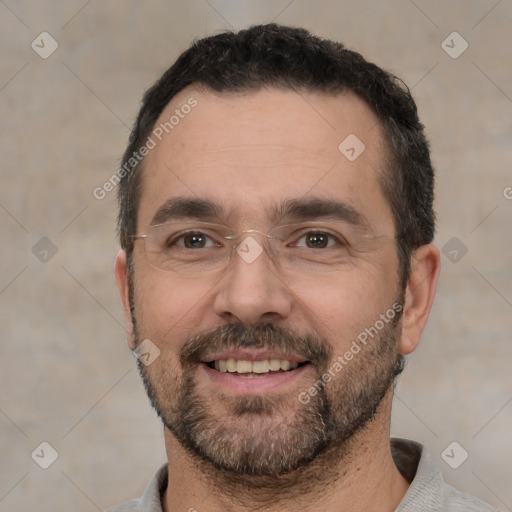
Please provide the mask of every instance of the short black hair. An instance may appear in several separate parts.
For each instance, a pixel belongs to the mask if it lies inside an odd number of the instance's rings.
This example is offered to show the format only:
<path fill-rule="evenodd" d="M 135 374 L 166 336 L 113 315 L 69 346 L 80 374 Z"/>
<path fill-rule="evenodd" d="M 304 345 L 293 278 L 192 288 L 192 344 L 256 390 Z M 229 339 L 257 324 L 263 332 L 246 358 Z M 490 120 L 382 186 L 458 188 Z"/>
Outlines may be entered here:
<path fill-rule="evenodd" d="M 336 94 L 350 91 L 363 100 L 378 118 L 388 146 L 384 172 L 377 174 L 383 193 L 391 207 L 395 226 L 401 285 L 405 288 L 410 272 L 410 258 L 415 249 L 432 241 L 435 233 L 435 215 L 433 209 L 434 187 L 434 173 L 430 158 L 429 145 L 418 117 L 417 108 L 408 88 L 400 79 L 363 58 L 359 53 L 348 49 L 341 43 L 315 36 L 306 30 L 274 24 L 253 26 L 237 32 L 229 31 L 195 41 L 145 94 L 122 161 L 122 168 L 126 169 L 133 154 L 145 144 L 162 112 L 174 96 L 191 84 L 219 93 L 253 91 L 268 87 Z M 121 177 L 118 190 L 119 213 L 118 224 L 121 246 L 127 253 L 129 265 L 133 249 L 132 235 L 136 234 L 142 170 L 145 162 L 141 158 Z"/>

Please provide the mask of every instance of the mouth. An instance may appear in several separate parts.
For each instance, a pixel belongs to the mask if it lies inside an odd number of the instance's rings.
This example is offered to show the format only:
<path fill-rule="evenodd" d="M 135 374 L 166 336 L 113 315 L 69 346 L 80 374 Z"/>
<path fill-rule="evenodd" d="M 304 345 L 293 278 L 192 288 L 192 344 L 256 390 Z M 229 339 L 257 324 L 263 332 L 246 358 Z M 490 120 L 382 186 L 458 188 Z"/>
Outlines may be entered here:
<path fill-rule="evenodd" d="M 217 359 L 203 363 L 211 369 L 221 373 L 226 373 L 245 378 L 255 378 L 291 372 L 306 365 L 311 364 L 309 361 L 300 361 L 275 358 L 254 360 L 242 359 L 229 358 L 225 359 Z"/>
<path fill-rule="evenodd" d="M 205 378 L 214 387 L 225 394 L 240 396 L 255 395 L 290 391 L 305 381 L 302 375 L 311 374 L 309 368 L 313 368 L 313 362 L 298 354 L 264 349 L 257 350 L 245 349 L 226 349 L 214 353 L 210 353 L 201 360 L 199 366 L 201 378 Z"/>

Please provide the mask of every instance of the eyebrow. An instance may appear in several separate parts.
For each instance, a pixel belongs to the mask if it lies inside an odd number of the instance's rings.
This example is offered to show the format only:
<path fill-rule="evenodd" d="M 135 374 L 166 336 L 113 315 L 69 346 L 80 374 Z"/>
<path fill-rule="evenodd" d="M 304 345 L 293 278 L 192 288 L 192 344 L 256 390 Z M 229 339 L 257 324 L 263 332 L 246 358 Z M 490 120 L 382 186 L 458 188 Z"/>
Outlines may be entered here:
<path fill-rule="evenodd" d="M 151 220 L 150 225 L 155 225 L 162 224 L 169 221 L 177 219 L 209 219 L 222 217 L 223 209 L 221 206 L 207 199 L 177 197 L 166 200 L 157 210 Z"/>
<path fill-rule="evenodd" d="M 267 211 L 269 219 L 274 224 L 284 222 L 301 222 L 319 219 L 344 221 L 356 227 L 368 229 L 370 224 L 365 216 L 351 205 L 346 202 L 329 199 L 316 198 L 302 199 L 290 199 L 279 205 L 275 205 Z M 226 212 L 222 205 L 211 200 L 198 198 L 177 197 L 166 200 L 157 210 L 151 220 L 150 225 L 156 225 L 177 219 L 218 220 L 227 217 Z"/>
<path fill-rule="evenodd" d="M 274 208 L 271 213 L 271 217 L 274 222 L 291 221 L 299 222 L 317 219 L 326 219 L 344 221 L 356 227 L 369 227 L 369 223 L 365 216 L 354 207 L 346 202 L 329 199 L 314 198 L 308 199 L 294 199 L 285 201 L 280 207 Z"/>

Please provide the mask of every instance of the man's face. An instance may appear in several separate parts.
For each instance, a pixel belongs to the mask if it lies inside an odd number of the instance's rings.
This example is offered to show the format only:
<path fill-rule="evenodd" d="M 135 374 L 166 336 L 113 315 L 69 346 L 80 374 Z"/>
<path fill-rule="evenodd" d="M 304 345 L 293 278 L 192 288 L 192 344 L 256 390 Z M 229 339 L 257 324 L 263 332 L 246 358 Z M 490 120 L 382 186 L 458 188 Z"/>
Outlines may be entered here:
<path fill-rule="evenodd" d="M 167 226 L 202 226 L 170 246 L 148 258 L 151 240 L 136 240 L 133 256 L 135 345 L 146 339 L 158 346 L 161 355 L 149 366 L 139 365 L 151 399 L 169 430 L 183 446 L 219 468 L 240 473 L 275 474 L 285 473 L 350 438 L 371 420 L 393 381 L 399 350 L 400 322 L 377 322 L 402 295 L 398 287 L 398 263 L 391 212 L 378 183 L 378 173 L 384 172 L 384 141 L 376 118 L 361 100 L 350 94 L 335 96 L 274 90 L 236 95 L 218 95 L 188 88 L 172 100 L 157 123 L 164 122 L 192 96 L 198 103 L 146 157 L 138 217 L 138 234 L 155 233 L 151 225 L 168 220 Z M 351 358 L 344 357 L 362 332 L 373 327 L 372 334 Z M 233 250 L 226 259 L 216 257 L 229 243 Z M 222 226 L 205 232 L 205 222 Z M 331 377 L 326 383 L 321 377 L 331 369 Z M 236 234 L 232 241 L 222 237 L 226 233 Z"/>

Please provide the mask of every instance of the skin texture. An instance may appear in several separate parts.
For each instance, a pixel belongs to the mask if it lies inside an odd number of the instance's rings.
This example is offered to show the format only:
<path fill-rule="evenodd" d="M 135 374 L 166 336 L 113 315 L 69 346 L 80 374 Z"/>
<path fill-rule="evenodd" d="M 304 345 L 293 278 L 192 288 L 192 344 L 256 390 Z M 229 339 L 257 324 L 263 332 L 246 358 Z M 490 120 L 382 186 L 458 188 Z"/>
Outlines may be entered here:
<path fill-rule="evenodd" d="M 346 430 L 306 464 L 291 465 L 278 476 L 246 474 L 222 471 L 184 445 L 179 433 L 165 427 L 166 450 L 171 470 L 163 504 L 164 510 L 251 510 L 280 511 L 295 510 L 298 497 L 303 511 L 394 510 L 409 486 L 394 464 L 389 447 L 389 430 L 393 385 L 389 375 L 398 354 L 407 354 L 415 350 L 431 309 L 439 271 L 439 252 L 433 244 L 419 248 L 411 259 L 412 270 L 406 291 L 399 290 L 398 262 L 392 214 L 378 183 L 378 174 L 384 172 L 385 143 L 376 117 L 361 100 L 350 94 L 335 96 L 273 89 L 241 94 L 215 94 L 189 87 L 172 100 L 160 118 L 164 121 L 192 95 L 199 104 L 146 157 L 138 218 L 138 234 L 145 234 L 157 209 L 170 198 L 202 198 L 221 204 L 225 212 L 213 221 L 226 223 L 235 231 L 254 229 L 267 233 L 274 227 L 268 213 L 287 200 L 313 198 L 346 202 L 365 217 L 357 232 L 385 237 L 389 243 L 367 243 L 350 252 L 336 271 L 312 274 L 279 272 L 265 252 L 250 264 L 235 256 L 224 273 L 194 278 L 156 269 L 146 261 L 142 242 L 136 242 L 133 258 L 134 278 L 134 313 L 137 323 L 134 330 L 125 253 L 119 252 L 115 271 L 129 332 L 130 349 L 147 337 L 160 348 L 160 357 L 143 371 L 144 379 L 152 391 L 165 424 L 170 426 L 182 416 L 179 406 L 195 404 L 206 414 L 207 425 L 230 430 L 223 442 L 245 440 L 259 457 L 266 441 L 282 446 L 296 443 L 311 421 L 299 425 L 307 409 L 297 398 L 300 392 L 309 389 L 338 356 L 346 353 L 354 339 L 399 300 L 403 305 L 403 315 L 397 325 L 389 324 L 325 386 L 323 397 L 339 415 L 358 415 L 367 398 L 359 392 L 373 385 L 385 386 L 382 400 L 363 427 L 352 431 L 343 420 L 337 426 Z M 183 358 L 184 347 L 198 348 L 193 340 L 202 335 L 213 344 L 212 331 L 233 324 L 248 328 L 268 323 L 284 329 L 290 334 L 283 346 L 291 350 L 294 335 L 310 334 L 326 349 L 327 359 L 318 358 L 276 389 L 243 392 L 216 380 L 192 359 Z M 365 143 L 365 151 L 352 163 L 338 149 L 339 143 L 352 133 Z M 184 401 L 184 389 L 193 389 L 195 401 Z M 238 406 L 260 407 L 242 415 Z"/>

